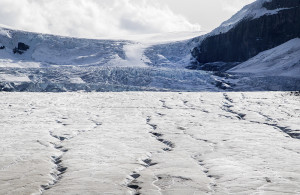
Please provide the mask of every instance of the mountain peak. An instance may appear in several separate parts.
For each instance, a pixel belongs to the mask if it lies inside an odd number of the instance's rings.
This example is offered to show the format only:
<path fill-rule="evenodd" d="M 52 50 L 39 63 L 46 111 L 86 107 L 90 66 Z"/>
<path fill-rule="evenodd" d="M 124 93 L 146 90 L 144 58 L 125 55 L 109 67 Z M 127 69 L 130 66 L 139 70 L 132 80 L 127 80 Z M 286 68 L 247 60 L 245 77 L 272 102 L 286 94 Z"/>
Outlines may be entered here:
<path fill-rule="evenodd" d="M 212 31 L 209 35 L 214 35 L 227 32 L 233 28 L 239 23 L 242 21 L 247 19 L 250 20 L 256 19 L 266 15 L 272 15 L 276 14 L 281 11 L 287 9 L 298 7 L 300 3 L 300 0 L 258 0 L 256 1 L 243 7 L 240 11 L 235 14 L 228 20 L 222 23 L 219 27 Z"/>
<path fill-rule="evenodd" d="M 294 38 L 300 37 L 300 0 L 257 0 L 257 1 L 246 6 L 229 20 L 225 22 L 218 28 L 208 35 L 204 40 L 199 43 L 198 47 L 194 48 L 193 55 L 200 64 L 216 62 L 243 62 L 263 51 L 276 47 Z"/>

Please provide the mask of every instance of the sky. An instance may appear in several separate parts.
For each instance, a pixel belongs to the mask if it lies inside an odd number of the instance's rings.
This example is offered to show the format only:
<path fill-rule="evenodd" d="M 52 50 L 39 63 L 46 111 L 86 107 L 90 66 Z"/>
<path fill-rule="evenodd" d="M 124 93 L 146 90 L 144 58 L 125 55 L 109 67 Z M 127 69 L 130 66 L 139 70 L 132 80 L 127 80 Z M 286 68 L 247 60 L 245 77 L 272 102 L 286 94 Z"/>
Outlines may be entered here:
<path fill-rule="evenodd" d="M 143 34 L 188 31 L 211 31 L 234 14 L 244 6 L 255 0 L 0 0 L 0 24 L 18 29 L 30 31 L 76 37 L 97 38 Z"/>

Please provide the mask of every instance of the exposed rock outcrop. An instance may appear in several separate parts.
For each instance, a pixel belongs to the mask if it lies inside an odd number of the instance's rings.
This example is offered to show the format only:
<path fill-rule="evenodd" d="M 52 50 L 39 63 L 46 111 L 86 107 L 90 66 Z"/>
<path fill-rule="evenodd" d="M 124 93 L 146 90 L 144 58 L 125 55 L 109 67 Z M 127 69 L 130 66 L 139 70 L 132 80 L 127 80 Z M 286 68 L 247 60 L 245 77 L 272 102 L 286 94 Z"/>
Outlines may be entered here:
<path fill-rule="evenodd" d="M 200 65 L 200 68 L 203 64 L 217 62 L 243 62 L 263 51 L 273 48 L 295 38 L 300 37 L 300 0 L 273 0 L 271 1 L 265 1 L 262 5 L 262 9 L 274 10 L 274 14 L 266 14 L 259 17 L 247 17 L 238 22 L 233 28 L 226 32 L 209 36 L 202 41 L 197 48 L 192 49 L 192 54 Z"/>
<path fill-rule="evenodd" d="M 22 54 L 30 48 L 31 47 L 25 44 L 26 43 L 19 42 L 18 45 L 18 47 L 16 47 L 13 49 L 13 53 L 16 54 L 17 53 L 18 54 Z"/>

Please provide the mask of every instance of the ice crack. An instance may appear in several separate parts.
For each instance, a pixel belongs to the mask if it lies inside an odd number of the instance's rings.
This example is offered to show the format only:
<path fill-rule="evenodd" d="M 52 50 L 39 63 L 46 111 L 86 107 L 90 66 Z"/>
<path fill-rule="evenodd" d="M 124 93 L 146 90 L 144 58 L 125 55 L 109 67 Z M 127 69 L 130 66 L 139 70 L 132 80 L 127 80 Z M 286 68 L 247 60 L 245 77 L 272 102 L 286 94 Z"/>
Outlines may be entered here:
<path fill-rule="evenodd" d="M 146 156 L 139 159 L 138 160 L 140 167 L 139 167 L 130 174 L 126 180 L 125 184 L 127 188 L 128 188 L 132 191 L 134 195 L 139 195 L 141 194 L 140 191 L 142 188 L 140 185 L 140 181 L 139 183 L 138 179 L 141 175 L 140 172 L 149 167 L 156 165 L 158 163 L 153 163 L 151 157 L 152 156 L 150 152 L 149 154 L 146 155 Z"/>
<path fill-rule="evenodd" d="M 162 143 L 166 145 L 168 147 L 162 149 L 165 151 L 171 151 L 175 148 L 175 144 L 172 142 L 163 138 L 164 134 L 157 132 L 156 133 L 157 127 L 157 125 L 151 123 L 151 117 L 148 117 L 147 120 L 147 124 L 154 130 L 149 132 L 149 133 L 157 139 L 155 140 L 157 140 Z"/>
<path fill-rule="evenodd" d="M 245 118 L 246 114 L 234 111 L 232 108 L 235 106 L 231 105 L 234 103 L 232 99 L 230 98 L 229 97 L 226 93 L 222 94 L 224 95 L 225 101 L 223 106 L 222 109 L 223 110 L 229 113 L 236 115 L 236 117 L 240 120 L 245 120 Z"/>
<path fill-rule="evenodd" d="M 52 188 L 62 179 L 68 168 L 69 167 L 64 166 L 63 161 L 63 157 L 68 151 L 69 150 L 62 145 L 64 141 L 73 139 L 74 138 L 80 135 L 81 133 L 90 131 L 92 130 L 80 130 L 72 136 L 66 136 L 58 135 L 51 131 L 49 131 L 50 136 L 58 140 L 58 142 L 54 143 L 50 142 L 50 145 L 54 148 L 60 153 L 59 155 L 51 156 L 51 160 L 55 166 L 54 172 L 50 173 L 53 179 L 52 181 L 45 185 L 41 185 L 41 194 L 45 191 L 50 189 Z M 96 124 L 95 125 L 93 129 L 97 128 L 98 126 L 102 125 L 102 123 L 92 120 L 91 121 Z M 37 142 L 40 143 L 40 144 L 46 146 L 45 144 L 40 141 Z M 66 125 L 59 121 L 56 122 L 60 123 L 65 126 Z"/>
<path fill-rule="evenodd" d="M 60 152 L 60 155 L 50 157 L 55 166 L 55 168 L 51 175 L 53 177 L 53 181 L 45 185 L 42 185 L 42 192 L 50 189 L 54 187 L 62 178 L 64 173 L 67 171 L 68 167 L 65 166 L 64 167 L 62 158 L 65 153 L 68 152 L 68 149 L 67 149 L 61 145 L 63 141 L 64 141 L 68 138 L 61 136 L 56 135 L 51 131 L 49 132 L 52 137 L 60 141 L 58 142 L 60 143 L 50 143 L 54 148 Z"/>

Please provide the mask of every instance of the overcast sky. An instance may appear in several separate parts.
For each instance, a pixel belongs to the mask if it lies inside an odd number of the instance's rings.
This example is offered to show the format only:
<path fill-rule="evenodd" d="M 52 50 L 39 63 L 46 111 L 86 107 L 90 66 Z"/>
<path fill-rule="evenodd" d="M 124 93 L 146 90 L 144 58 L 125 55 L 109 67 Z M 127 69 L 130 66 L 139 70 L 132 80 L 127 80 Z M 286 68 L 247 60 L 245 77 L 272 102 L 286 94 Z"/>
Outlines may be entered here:
<path fill-rule="evenodd" d="M 224 21 L 230 18 L 234 14 L 238 11 L 244 6 L 255 1 L 256 0 L 160 0 L 163 2 L 167 3 L 171 10 L 177 14 L 181 14 L 187 18 L 191 23 L 197 23 L 201 25 L 202 29 L 206 31 L 210 31 L 217 27 Z"/>
<path fill-rule="evenodd" d="M 177 31 L 198 31 L 200 30 L 209 31 L 215 28 L 222 22 L 231 16 L 245 5 L 255 0 L 0 0 L 0 23 L 9 26 L 20 29 L 31 31 L 70 36 L 96 38 L 110 36 L 119 36 L 149 33 L 159 33 Z"/>

